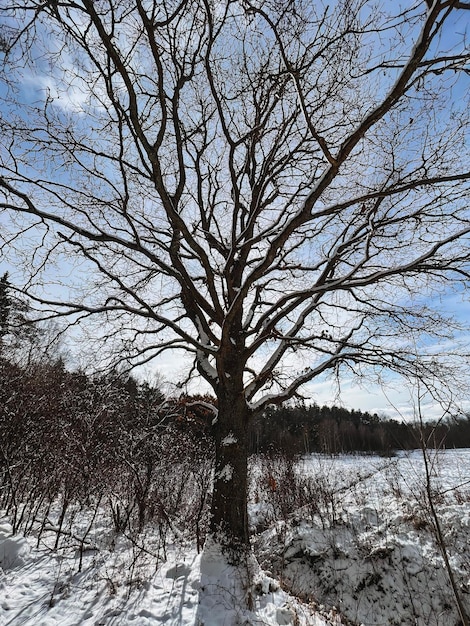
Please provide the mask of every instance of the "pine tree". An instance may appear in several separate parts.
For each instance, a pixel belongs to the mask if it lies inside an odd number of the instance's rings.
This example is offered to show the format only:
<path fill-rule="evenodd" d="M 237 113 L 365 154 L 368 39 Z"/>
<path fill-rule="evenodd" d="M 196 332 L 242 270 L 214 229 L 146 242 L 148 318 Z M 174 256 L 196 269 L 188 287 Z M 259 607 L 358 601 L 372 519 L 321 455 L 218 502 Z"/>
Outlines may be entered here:
<path fill-rule="evenodd" d="M 36 346 L 40 332 L 37 326 L 35 326 L 29 317 L 30 308 L 26 300 L 18 296 L 14 293 L 14 289 L 9 279 L 8 271 L 0 279 L 0 355 L 4 358 L 19 360 L 26 355 L 28 360 L 32 349 Z"/>
<path fill-rule="evenodd" d="M 5 338 L 9 331 L 8 330 L 11 306 L 11 300 L 9 294 L 10 284 L 8 278 L 8 273 L 6 272 L 0 279 L 0 354 L 2 354 Z"/>

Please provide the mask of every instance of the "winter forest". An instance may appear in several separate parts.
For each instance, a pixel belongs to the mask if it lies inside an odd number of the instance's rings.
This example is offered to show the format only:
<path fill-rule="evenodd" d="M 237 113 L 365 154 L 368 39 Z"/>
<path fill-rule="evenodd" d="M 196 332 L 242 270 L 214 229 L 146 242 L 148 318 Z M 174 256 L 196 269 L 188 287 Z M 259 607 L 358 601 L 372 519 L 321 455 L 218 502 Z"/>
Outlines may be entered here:
<path fill-rule="evenodd" d="M 469 625 L 470 429 L 468 386 L 468 288 L 470 275 L 469 148 L 469 3 L 465 0 L 331 0 L 14 0 L 0 4 L 0 507 L 0 622 L 7 624 L 170 624 L 186 626 L 285 625 Z M 379 388 L 390 402 L 387 412 L 345 408 L 353 384 L 364 396 Z M 326 383 L 332 391 L 326 403 L 319 400 Z"/>

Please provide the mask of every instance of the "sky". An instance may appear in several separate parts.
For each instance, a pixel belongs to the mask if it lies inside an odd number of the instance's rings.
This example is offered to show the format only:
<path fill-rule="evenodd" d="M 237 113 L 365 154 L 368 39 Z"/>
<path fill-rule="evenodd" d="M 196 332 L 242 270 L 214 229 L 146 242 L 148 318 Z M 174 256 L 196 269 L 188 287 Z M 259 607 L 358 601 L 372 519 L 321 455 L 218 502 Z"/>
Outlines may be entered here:
<path fill-rule="evenodd" d="M 341 380 L 341 387 L 339 391 L 333 380 L 321 380 L 312 382 L 305 388 L 311 400 L 319 404 L 339 403 L 348 408 L 353 408 L 392 415 L 402 415 L 406 420 L 413 416 L 413 388 L 398 379 L 393 379 L 386 390 L 369 380 L 359 385 L 352 377 L 347 376 Z M 33 100 L 38 97 L 44 97 L 46 88 L 60 103 L 65 111 L 79 111 L 84 101 L 83 93 L 75 87 L 66 94 L 60 94 L 54 90 L 53 69 L 48 76 L 46 72 L 39 77 L 29 74 L 25 75 L 23 88 L 25 97 Z M 180 355 L 169 353 L 151 365 L 143 369 L 141 374 L 151 378 L 159 374 L 171 383 L 179 379 L 183 369 Z M 447 310 L 465 322 L 470 319 L 468 302 L 452 295 L 445 304 Z M 469 19 L 466 14 L 462 13 L 446 34 L 450 42 L 456 32 L 461 33 L 468 32 Z M 439 417 L 443 410 L 433 401 L 425 398 L 424 403 L 427 413 L 433 417 Z M 9 269 L 15 275 L 15 268 L 8 264 L 9 259 L 5 259 L 0 256 L 0 274 Z M 200 383 L 195 382 L 187 389 L 192 392 L 204 390 Z M 466 407 L 466 399 L 459 399 Z M 463 95 L 464 86 L 462 82 L 461 87 Z M 0 90 L 4 90 L 4 86 L 0 86 Z M 0 110 L 0 114 L 6 112 Z"/>

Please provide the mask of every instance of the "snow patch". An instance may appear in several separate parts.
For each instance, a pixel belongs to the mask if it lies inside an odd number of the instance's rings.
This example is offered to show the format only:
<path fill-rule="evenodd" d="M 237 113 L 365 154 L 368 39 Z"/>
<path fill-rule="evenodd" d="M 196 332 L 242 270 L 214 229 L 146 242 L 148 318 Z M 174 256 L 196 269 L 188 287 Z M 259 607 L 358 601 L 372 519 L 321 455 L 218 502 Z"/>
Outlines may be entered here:
<path fill-rule="evenodd" d="M 209 377 L 215 381 L 218 379 L 217 372 L 214 366 L 212 366 L 209 362 L 207 354 L 202 350 L 198 349 L 196 352 L 197 360 L 203 370 Z M 200 320 L 197 315 L 195 320 L 201 343 L 204 348 L 208 349 L 212 349 L 211 343 L 209 337 L 205 331 L 202 324 Z"/>
<path fill-rule="evenodd" d="M 231 481 L 233 477 L 233 466 L 230 464 L 226 464 L 220 471 L 217 476 L 219 480 L 223 480 L 227 482 Z"/>
<path fill-rule="evenodd" d="M 11 525 L 7 523 L 0 523 L 0 571 L 3 570 L 5 572 L 24 566 L 27 560 L 30 550 L 29 546 L 25 538 L 15 536 L 11 537 L 12 529 Z"/>
<path fill-rule="evenodd" d="M 168 569 L 166 574 L 166 578 L 174 579 L 174 580 L 178 579 L 182 577 L 188 577 L 191 572 L 190 566 L 184 563 L 177 563 Z"/>
<path fill-rule="evenodd" d="M 227 446 L 232 445 L 238 442 L 237 438 L 230 432 L 227 436 L 222 439 L 221 444 L 223 446 Z"/>
<path fill-rule="evenodd" d="M 233 626 L 243 624 L 247 626 L 284 626 L 297 624 L 301 626 L 330 626 L 330 624 L 282 590 L 277 582 L 264 573 L 254 555 L 248 556 L 246 563 L 237 567 L 229 564 L 218 541 L 210 537 L 206 541 L 200 562 L 200 583 L 204 593 L 200 598 L 197 625 L 202 626 Z M 252 609 L 243 608 L 252 605 Z"/>

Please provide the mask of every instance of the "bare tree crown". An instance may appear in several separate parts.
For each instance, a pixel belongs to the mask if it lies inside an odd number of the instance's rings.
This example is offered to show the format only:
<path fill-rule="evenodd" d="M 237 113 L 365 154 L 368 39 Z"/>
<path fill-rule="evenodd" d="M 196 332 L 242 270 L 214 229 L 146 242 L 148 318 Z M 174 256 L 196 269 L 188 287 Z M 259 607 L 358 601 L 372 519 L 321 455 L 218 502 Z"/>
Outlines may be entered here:
<path fill-rule="evenodd" d="M 199 374 L 220 394 L 226 388 L 243 394 L 251 409 L 292 397 L 303 384 L 344 364 L 405 370 L 413 365 L 407 338 L 414 332 L 444 333 L 441 315 L 427 306 L 429 294 L 452 282 L 468 279 L 470 218 L 468 206 L 468 109 L 463 102 L 469 54 L 455 18 L 467 19 L 468 3 L 452 1 L 381 3 L 357 0 L 278 2 L 274 0 L 164 0 L 83 0 L 55 2 L 21 1 L 0 9 L 4 76 L 0 164 L 0 220 L 5 228 L 0 244 L 7 260 L 31 241 L 35 274 L 28 285 L 28 294 L 42 306 L 77 321 L 98 314 L 106 321 L 105 338 L 124 337 L 131 363 L 145 363 L 171 348 L 191 352 Z M 43 273 L 62 257 L 80 287 L 81 272 L 93 277 L 78 295 L 55 297 L 40 288 Z"/>

